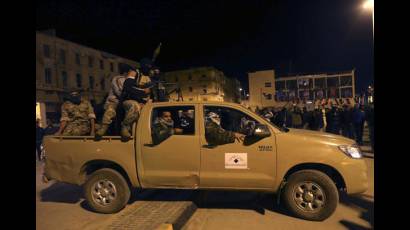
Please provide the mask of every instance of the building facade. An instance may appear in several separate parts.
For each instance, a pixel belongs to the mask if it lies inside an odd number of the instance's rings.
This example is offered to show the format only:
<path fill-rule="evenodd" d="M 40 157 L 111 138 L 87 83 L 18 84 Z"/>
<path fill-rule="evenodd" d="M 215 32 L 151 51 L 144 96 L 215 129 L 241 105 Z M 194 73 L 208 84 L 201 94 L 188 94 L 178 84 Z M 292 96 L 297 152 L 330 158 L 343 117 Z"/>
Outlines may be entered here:
<path fill-rule="evenodd" d="M 330 73 L 307 75 L 302 75 L 286 77 L 278 77 L 275 81 L 276 88 L 275 99 L 277 101 L 290 101 L 296 99 L 296 98 L 313 101 L 313 100 L 345 98 L 355 98 L 355 70 L 335 73 Z"/>
<path fill-rule="evenodd" d="M 254 72 L 248 74 L 250 96 L 248 103 L 251 109 L 277 106 L 281 106 L 289 101 L 293 101 L 298 99 L 302 101 L 314 101 L 324 99 L 332 99 L 347 98 L 351 99 L 355 98 L 355 72 L 354 70 L 335 73 L 329 73 L 305 75 L 300 75 L 275 78 L 274 70 L 267 70 Z"/>
<path fill-rule="evenodd" d="M 247 104 L 254 110 L 258 107 L 261 108 L 266 107 L 270 107 L 275 106 L 275 74 L 274 70 L 266 70 L 253 72 L 248 73 L 249 89 L 249 100 Z"/>
<path fill-rule="evenodd" d="M 135 66 L 140 66 L 137 62 L 114 55 L 78 44 L 56 37 L 55 35 L 36 31 L 36 100 L 38 104 L 44 104 L 45 106 L 47 117 L 58 117 L 64 97 L 71 89 L 79 89 L 83 91 L 83 96 L 87 98 L 94 104 L 102 103 L 109 90 L 112 77 L 119 74 L 122 63 L 124 63 Z"/>
<path fill-rule="evenodd" d="M 197 67 L 199 68 L 194 68 L 183 70 L 164 72 L 162 76 L 163 80 L 169 83 L 177 83 L 180 87 L 182 96 L 184 101 L 224 101 L 238 103 L 240 102 L 240 82 L 236 79 L 226 77 L 223 72 L 213 67 Z M 170 99 L 174 101 L 178 100 L 177 92 L 170 95 Z"/>

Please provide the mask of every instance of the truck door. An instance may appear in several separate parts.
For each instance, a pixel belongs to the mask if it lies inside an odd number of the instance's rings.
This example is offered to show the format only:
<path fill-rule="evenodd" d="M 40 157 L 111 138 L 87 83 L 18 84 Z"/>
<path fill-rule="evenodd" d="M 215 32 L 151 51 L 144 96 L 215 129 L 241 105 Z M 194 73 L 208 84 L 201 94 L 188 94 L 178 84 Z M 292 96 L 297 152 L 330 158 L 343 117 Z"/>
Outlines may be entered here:
<path fill-rule="evenodd" d="M 141 180 L 143 187 L 173 187 L 196 188 L 199 184 L 200 153 L 198 119 L 196 119 L 196 106 L 154 106 L 149 116 L 150 125 L 143 130 L 141 151 L 142 167 L 142 171 Z"/>
<path fill-rule="evenodd" d="M 276 151 L 275 136 L 272 130 L 264 123 L 269 136 L 262 138 L 253 138 L 252 134 L 257 127 L 262 127 L 263 120 L 250 113 L 246 113 L 237 109 L 225 106 L 203 106 L 201 128 L 201 160 L 200 187 L 217 188 L 248 188 L 271 189 L 274 185 L 276 173 Z M 232 132 L 241 133 L 247 135 L 244 142 L 236 141 L 233 143 L 223 143 L 233 139 L 228 137 Z M 215 114 L 219 116 L 219 126 L 223 129 L 215 132 L 215 125 L 207 126 L 207 122 L 214 122 L 218 123 L 217 119 L 211 118 L 210 113 L 215 117 Z M 219 131 L 219 135 L 214 133 Z M 212 144 L 213 141 L 218 144 Z M 222 131 L 225 130 L 225 135 Z"/>

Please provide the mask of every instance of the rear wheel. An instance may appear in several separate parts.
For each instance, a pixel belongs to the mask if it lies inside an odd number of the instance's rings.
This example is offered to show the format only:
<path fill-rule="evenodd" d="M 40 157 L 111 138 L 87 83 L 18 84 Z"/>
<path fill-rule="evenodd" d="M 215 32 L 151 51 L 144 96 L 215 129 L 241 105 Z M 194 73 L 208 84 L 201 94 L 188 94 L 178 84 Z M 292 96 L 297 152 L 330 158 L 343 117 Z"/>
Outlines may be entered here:
<path fill-rule="evenodd" d="M 325 174 L 317 170 L 302 170 L 289 175 L 288 182 L 285 187 L 283 193 L 283 199 L 285 204 L 289 211 L 296 216 L 303 219 L 316 221 L 320 221 L 324 220 L 333 214 L 339 201 L 339 196 L 338 191 L 333 181 Z"/>
<path fill-rule="evenodd" d="M 121 174 L 114 170 L 109 168 L 105 168 L 96 171 L 92 174 L 84 185 L 84 195 L 90 207 L 95 211 L 101 213 L 115 213 L 119 211 L 125 207 L 130 198 L 130 189 L 127 182 Z"/>

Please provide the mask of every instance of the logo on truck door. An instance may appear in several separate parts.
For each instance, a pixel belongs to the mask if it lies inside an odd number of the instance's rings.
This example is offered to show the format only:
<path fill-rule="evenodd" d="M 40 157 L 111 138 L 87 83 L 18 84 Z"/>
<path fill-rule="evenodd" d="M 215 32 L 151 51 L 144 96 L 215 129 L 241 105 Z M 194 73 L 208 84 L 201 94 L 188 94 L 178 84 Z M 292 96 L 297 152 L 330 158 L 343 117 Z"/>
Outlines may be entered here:
<path fill-rule="evenodd" d="M 248 169 L 247 160 L 247 153 L 225 153 L 225 168 L 228 169 Z"/>

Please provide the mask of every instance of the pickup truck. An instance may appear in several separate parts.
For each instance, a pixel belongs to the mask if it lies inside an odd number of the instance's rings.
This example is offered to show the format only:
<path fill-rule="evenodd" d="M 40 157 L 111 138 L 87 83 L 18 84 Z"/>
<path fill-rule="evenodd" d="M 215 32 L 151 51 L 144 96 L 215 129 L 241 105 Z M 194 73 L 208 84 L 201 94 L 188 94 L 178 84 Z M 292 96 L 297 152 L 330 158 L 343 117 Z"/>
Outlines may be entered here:
<path fill-rule="evenodd" d="M 44 142 L 46 152 L 43 181 L 55 180 L 83 186 L 85 199 L 94 211 L 102 213 L 115 213 L 124 208 L 129 200 L 131 189 L 190 189 L 213 190 L 241 190 L 274 193 L 280 202 L 284 204 L 291 213 L 297 217 L 308 220 L 321 221 L 329 217 L 335 210 L 339 201 L 339 192 L 350 194 L 364 193 L 368 188 L 367 167 L 359 148 L 353 140 L 337 135 L 308 130 L 279 128 L 262 117 L 238 104 L 222 102 L 197 102 L 169 102 L 147 103 L 141 111 L 138 123 L 134 124 L 132 138 L 129 142 L 122 142 L 120 136 L 105 136 L 99 141 L 95 141 L 92 136 L 46 136 Z M 220 114 L 221 120 L 220 124 L 223 129 L 241 133 L 240 124 L 242 117 L 252 121 L 256 124 L 243 140 L 217 145 L 209 144 L 205 134 L 206 115 L 210 110 Z M 176 125 L 182 113 L 189 112 L 193 124 L 191 131 L 172 135 L 158 144 L 154 144 L 152 129 L 155 120 L 162 110 L 170 112 Z"/>

